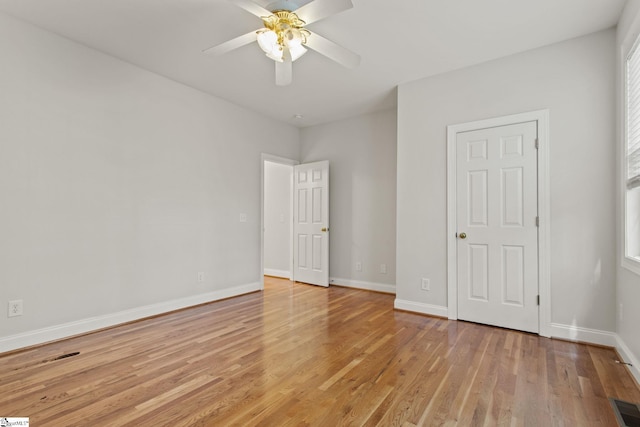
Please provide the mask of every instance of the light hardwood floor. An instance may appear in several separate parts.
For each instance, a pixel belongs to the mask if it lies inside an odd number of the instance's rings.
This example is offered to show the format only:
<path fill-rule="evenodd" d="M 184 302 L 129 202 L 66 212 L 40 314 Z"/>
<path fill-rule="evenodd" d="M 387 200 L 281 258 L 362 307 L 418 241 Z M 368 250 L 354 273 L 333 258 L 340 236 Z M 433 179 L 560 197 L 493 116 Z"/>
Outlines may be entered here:
<path fill-rule="evenodd" d="M 0 357 L 0 416 L 30 416 L 31 426 L 295 426 L 378 425 L 382 426 L 447 425 L 616 426 L 608 396 L 640 403 L 640 391 L 624 366 L 617 364 L 614 350 L 542 338 L 530 334 L 394 311 L 392 295 L 334 287 L 325 289 L 267 277 L 264 291 L 205 305 Z M 78 355 L 58 360 L 54 357 L 74 352 Z"/>

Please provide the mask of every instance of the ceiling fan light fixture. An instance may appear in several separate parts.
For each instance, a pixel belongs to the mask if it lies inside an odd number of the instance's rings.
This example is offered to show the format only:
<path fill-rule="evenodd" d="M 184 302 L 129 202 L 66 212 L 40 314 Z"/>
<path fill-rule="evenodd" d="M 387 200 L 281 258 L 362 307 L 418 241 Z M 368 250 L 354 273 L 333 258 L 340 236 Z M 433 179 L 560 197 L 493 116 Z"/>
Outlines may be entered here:
<path fill-rule="evenodd" d="M 304 55 L 307 51 L 304 45 L 310 32 L 303 28 L 304 21 L 300 20 L 296 14 L 292 12 L 283 10 L 273 12 L 273 14 L 262 18 L 266 28 L 257 31 L 257 40 L 260 47 L 266 54 L 266 56 L 278 62 L 282 62 L 285 49 L 289 52 L 292 62 Z"/>
<path fill-rule="evenodd" d="M 273 0 L 265 7 L 259 4 L 257 0 L 228 0 L 262 20 L 264 27 L 204 50 L 203 52 L 212 55 L 219 55 L 246 45 L 256 41 L 267 57 L 275 61 L 276 77 L 276 85 L 283 86 L 290 84 L 292 80 L 292 63 L 306 53 L 307 49 L 311 49 L 349 68 L 355 68 L 360 62 L 360 57 L 354 53 L 304 28 L 306 24 L 315 22 L 353 7 L 352 0 Z M 299 14 L 305 19 L 300 19 Z"/>
<path fill-rule="evenodd" d="M 267 29 L 257 31 L 257 40 L 259 45 L 261 49 L 265 52 L 266 56 L 273 60 L 278 62 L 282 62 L 283 58 L 283 48 L 279 42 L 279 38 L 276 32 L 268 29 Z"/>
<path fill-rule="evenodd" d="M 295 61 L 307 52 L 307 48 L 303 47 L 301 43 L 288 43 L 287 46 L 291 55 L 292 62 L 293 61 Z"/>
<path fill-rule="evenodd" d="M 291 28 L 284 33 L 284 42 L 289 51 L 291 55 L 292 61 L 294 61 L 306 53 L 307 49 L 303 46 L 306 42 L 307 36 L 307 31 L 303 29 Z"/>
<path fill-rule="evenodd" d="M 301 57 L 303 55 L 307 52 L 307 49 L 301 46 L 297 46 L 299 47 L 293 49 L 289 47 L 289 51 L 291 55 L 291 60 L 294 61 Z"/>

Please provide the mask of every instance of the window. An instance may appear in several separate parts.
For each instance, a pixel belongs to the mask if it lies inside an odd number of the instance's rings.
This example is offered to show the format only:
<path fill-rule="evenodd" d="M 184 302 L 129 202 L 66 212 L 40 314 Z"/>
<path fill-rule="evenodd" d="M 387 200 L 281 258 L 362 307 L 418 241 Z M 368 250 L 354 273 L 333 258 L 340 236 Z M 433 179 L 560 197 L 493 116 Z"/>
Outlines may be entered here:
<path fill-rule="evenodd" d="M 626 58 L 626 68 L 625 119 L 626 126 L 625 133 L 626 147 L 624 164 L 626 186 L 625 195 L 625 265 L 635 271 L 640 273 L 640 51 L 637 41 Z"/>
<path fill-rule="evenodd" d="M 627 80 L 627 173 L 627 188 L 632 189 L 640 186 L 640 52 L 636 45 L 627 58 L 626 68 Z"/>

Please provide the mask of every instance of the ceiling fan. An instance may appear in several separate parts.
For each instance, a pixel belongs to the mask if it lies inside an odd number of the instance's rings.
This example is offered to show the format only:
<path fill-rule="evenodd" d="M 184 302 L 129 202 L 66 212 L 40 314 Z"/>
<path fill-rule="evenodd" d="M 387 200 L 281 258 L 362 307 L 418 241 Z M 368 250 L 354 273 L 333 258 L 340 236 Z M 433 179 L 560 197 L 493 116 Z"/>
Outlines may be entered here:
<path fill-rule="evenodd" d="M 276 1 L 264 7 L 250 0 L 228 0 L 263 20 L 264 27 L 232 39 L 202 51 L 207 54 L 220 55 L 257 41 L 261 49 L 265 52 L 266 56 L 275 61 L 276 85 L 281 86 L 289 85 L 292 81 L 292 63 L 306 53 L 309 48 L 349 68 L 356 68 L 360 62 L 360 56 L 319 35 L 308 30 L 304 26 L 354 7 L 351 0 L 313 0 L 299 7 L 300 0 L 282 0 Z"/>

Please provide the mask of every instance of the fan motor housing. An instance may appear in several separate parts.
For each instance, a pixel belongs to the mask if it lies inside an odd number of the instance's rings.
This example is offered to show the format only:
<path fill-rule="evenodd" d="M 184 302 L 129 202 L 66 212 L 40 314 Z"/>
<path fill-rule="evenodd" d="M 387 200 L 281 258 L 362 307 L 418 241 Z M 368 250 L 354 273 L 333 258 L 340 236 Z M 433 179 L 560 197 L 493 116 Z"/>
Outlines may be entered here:
<path fill-rule="evenodd" d="M 310 2 L 310 0 L 280 0 L 273 2 L 269 3 L 265 8 L 271 11 L 293 11 L 306 4 Z"/>

